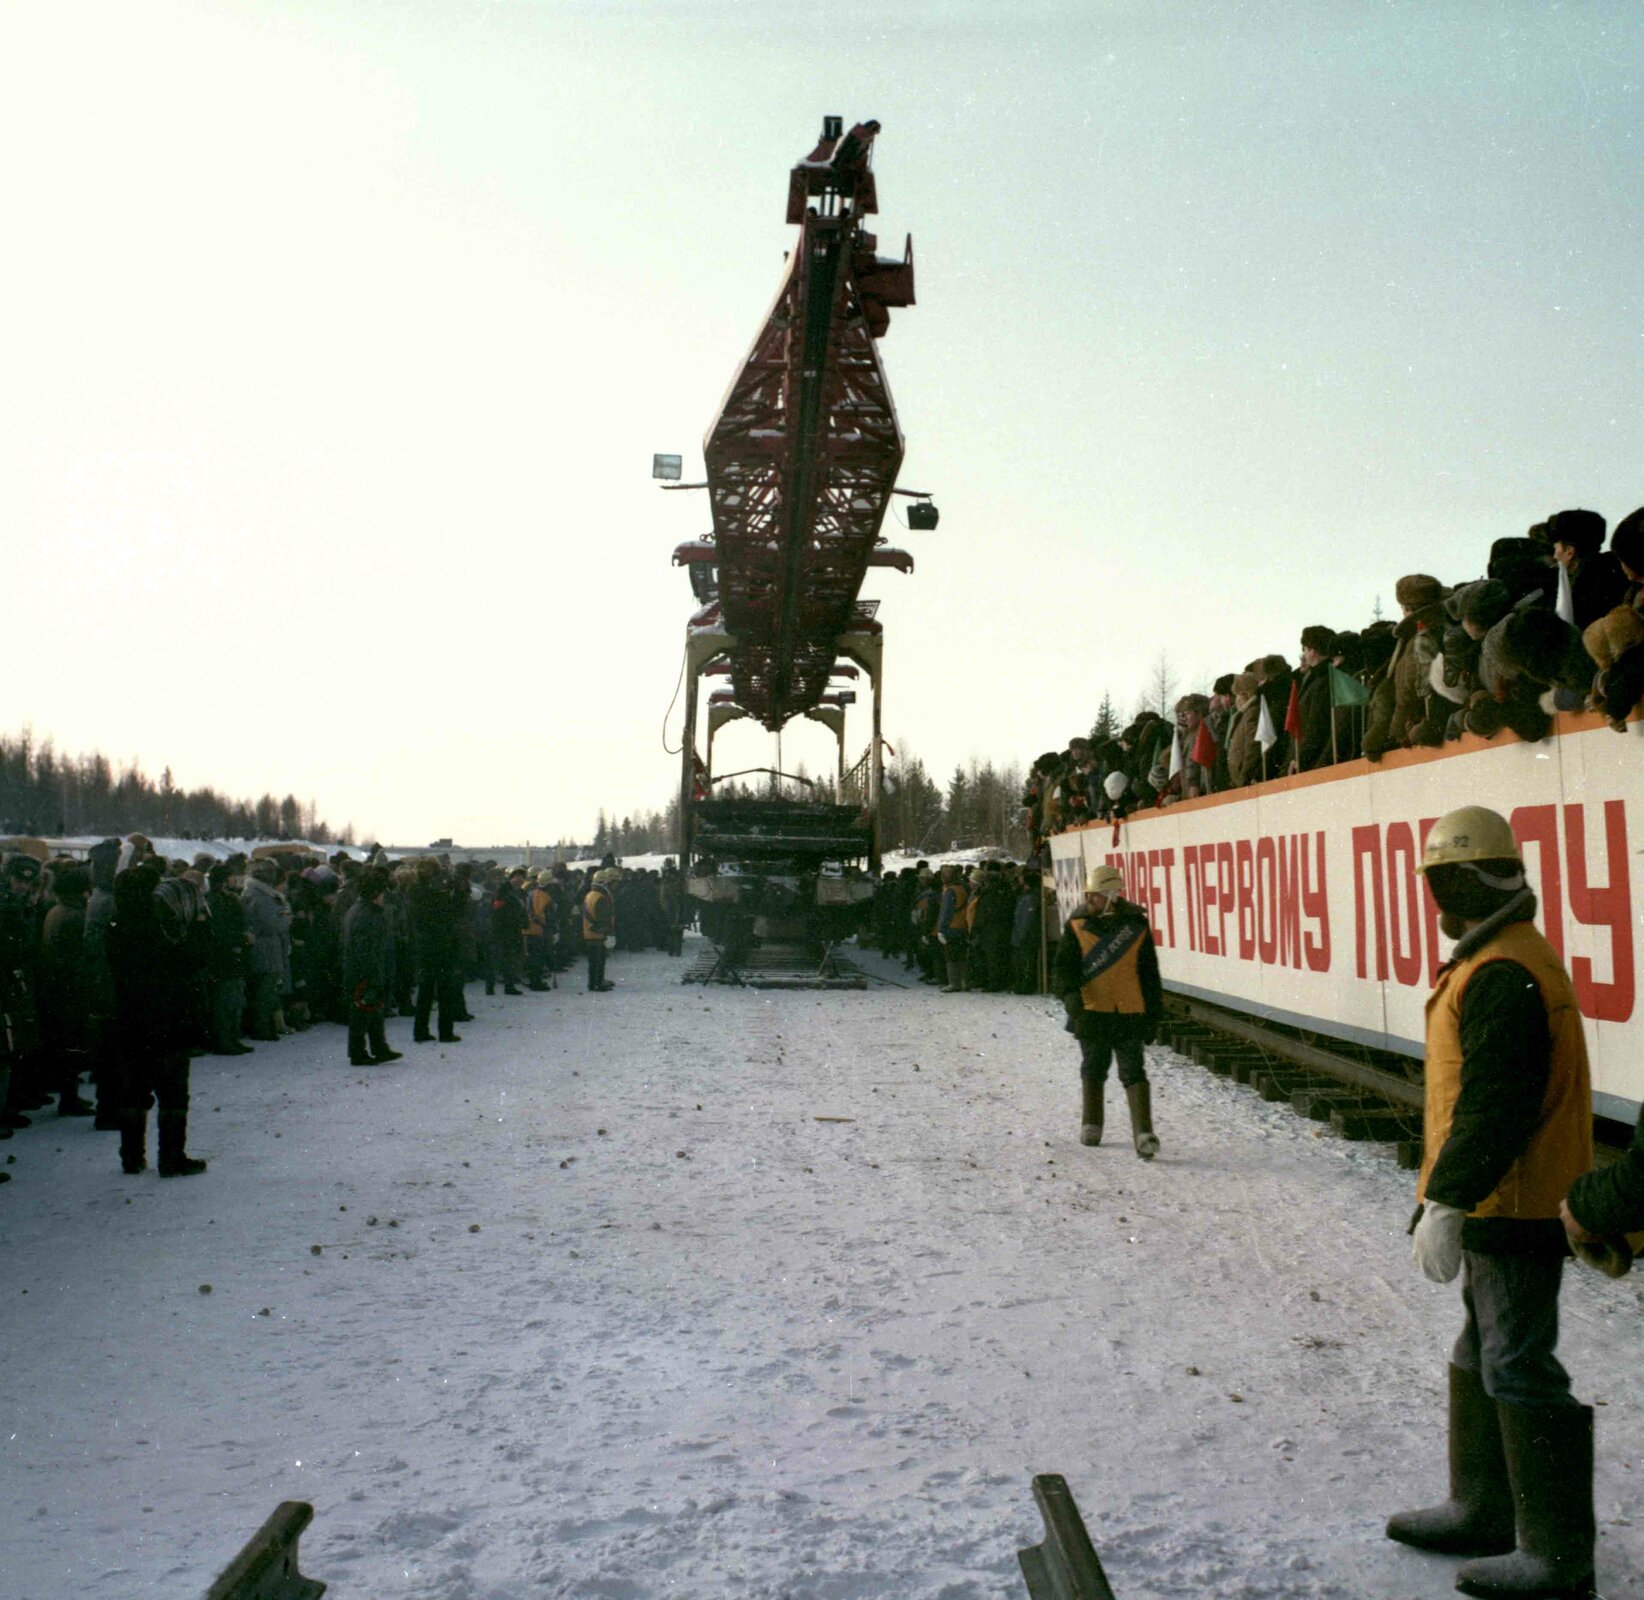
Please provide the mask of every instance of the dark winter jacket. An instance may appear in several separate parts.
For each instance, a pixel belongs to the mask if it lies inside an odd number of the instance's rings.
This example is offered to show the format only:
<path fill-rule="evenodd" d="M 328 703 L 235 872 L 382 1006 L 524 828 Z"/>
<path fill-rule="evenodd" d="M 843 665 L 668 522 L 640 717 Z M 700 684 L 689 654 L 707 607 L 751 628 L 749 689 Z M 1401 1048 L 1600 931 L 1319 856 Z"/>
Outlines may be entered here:
<path fill-rule="evenodd" d="M 1303 674 L 1300 681 L 1298 710 L 1300 715 L 1301 729 L 1297 747 L 1298 770 L 1307 771 L 1332 764 L 1332 705 L 1329 675 L 1332 667 L 1328 661 L 1321 661 Z"/>
<path fill-rule="evenodd" d="M 343 930 L 343 979 L 345 1004 L 361 1010 L 378 1010 L 385 1005 L 392 978 L 391 940 L 385 910 L 373 901 L 358 899 L 345 918 Z"/>
<path fill-rule="evenodd" d="M 77 1049 L 82 1045 L 85 998 L 83 977 L 85 905 L 78 897 L 52 906 L 45 917 L 38 971 L 38 998 L 42 1028 L 49 1046 L 59 1050 Z"/>
<path fill-rule="evenodd" d="M 115 994 L 115 1029 L 121 1050 L 140 1059 L 187 1050 L 193 1041 L 194 987 L 196 972 L 190 926 L 179 921 L 153 892 L 159 876 L 153 868 L 135 866 L 116 879 L 116 910 L 107 930 L 106 945 Z"/>
<path fill-rule="evenodd" d="M 1590 1232 L 1610 1239 L 1644 1229 L 1644 1117 L 1640 1118 L 1629 1146 L 1622 1158 L 1607 1169 L 1590 1173 L 1574 1182 L 1568 1197 L 1568 1207 L 1578 1222 Z"/>
<path fill-rule="evenodd" d="M 254 936 L 246 960 L 246 970 L 249 977 L 273 976 L 279 979 L 283 988 L 289 988 L 290 912 L 287 902 L 277 890 L 255 878 L 247 878 L 241 898 L 246 930 Z"/>
<path fill-rule="evenodd" d="M 1613 552 L 1604 551 L 1591 556 L 1570 568 L 1570 583 L 1576 629 L 1583 630 L 1623 602 L 1630 582 Z"/>
<path fill-rule="evenodd" d="M 245 972 L 246 934 L 245 914 L 239 898 L 221 889 L 209 890 L 207 902 L 210 915 L 211 938 L 209 974 L 218 981 L 231 981 L 243 978 Z"/>

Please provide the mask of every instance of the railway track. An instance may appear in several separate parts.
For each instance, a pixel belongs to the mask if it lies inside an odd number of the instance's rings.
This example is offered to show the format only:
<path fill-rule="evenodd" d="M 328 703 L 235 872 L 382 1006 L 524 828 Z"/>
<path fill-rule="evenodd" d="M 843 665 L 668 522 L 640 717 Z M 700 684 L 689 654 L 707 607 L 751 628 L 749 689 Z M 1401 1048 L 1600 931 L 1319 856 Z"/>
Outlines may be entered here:
<path fill-rule="evenodd" d="M 1160 1030 L 1160 1040 L 1217 1075 L 1249 1087 L 1266 1101 L 1288 1103 L 1297 1115 L 1329 1126 L 1340 1138 L 1389 1145 L 1400 1167 L 1414 1171 L 1421 1163 L 1424 1095 L 1419 1065 L 1409 1058 L 1330 1041 L 1327 1046 L 1301 1030 L 1280 1027 L 1200 1000 L 1167 994 L 1167 1013 Z M 1616 1160 L 1632 1129 L 1595 1117 L 1595 1166 L 1603 1167 Z"/>

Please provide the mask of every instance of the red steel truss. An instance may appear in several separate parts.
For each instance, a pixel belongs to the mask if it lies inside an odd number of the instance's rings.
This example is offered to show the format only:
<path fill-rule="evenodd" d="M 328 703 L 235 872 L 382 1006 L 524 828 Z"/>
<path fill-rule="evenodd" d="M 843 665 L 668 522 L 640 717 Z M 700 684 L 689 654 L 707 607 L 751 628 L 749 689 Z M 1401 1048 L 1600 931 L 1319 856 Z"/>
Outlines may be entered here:
<path fill-rule="evenodd" d="M 714 543 L 683 546 L 674 559 L 705 575 L 704 553 L 718 565 L 716 587 L 725 629 L 733 639 L 731 674 L 736 704 L 772 731 L 821 702 L 836 661 L 835 639 L 848 629 L 872 629 L 871 612 L 857 598 L 869 565 L 912 566 L 906 553 L 880 547 L 880 530 L 903 455 L 903 440 L 875 342 L 888 328 L 890 309 L 914 304 L 911 238 L 901 260 L 881 258 L 861 220 L 879 209 L 869 160 L 878 122 L 863 122 L 844 134 L 831 118 L 815 151 L 791 170 L 787 220 L 802 228 L 775 303 L 704 442 Z"/>

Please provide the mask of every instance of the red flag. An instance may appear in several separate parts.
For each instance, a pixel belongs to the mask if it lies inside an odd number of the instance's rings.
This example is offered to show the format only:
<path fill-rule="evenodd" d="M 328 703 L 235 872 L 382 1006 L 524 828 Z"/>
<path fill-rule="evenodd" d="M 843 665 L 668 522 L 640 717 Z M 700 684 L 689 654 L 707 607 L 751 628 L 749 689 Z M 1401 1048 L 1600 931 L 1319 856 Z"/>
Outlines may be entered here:
<path fill-rule="evenodd" d="M 1283 724 L 1284 731 L 1294 737 L 1299 738 L 1302 730 L 1299 706 L 1299 685 L 1293 677 L 1291 686 L 1289 701 Z"/>
<path fill-rule="evenodd" d="M 1191 760 L 1199 766 L 1208 768 L 1214 766 L 1217 756 L 1217 747 L 1207 722 L 1201 720 L 1195 738 L 1191 752 Z"/>

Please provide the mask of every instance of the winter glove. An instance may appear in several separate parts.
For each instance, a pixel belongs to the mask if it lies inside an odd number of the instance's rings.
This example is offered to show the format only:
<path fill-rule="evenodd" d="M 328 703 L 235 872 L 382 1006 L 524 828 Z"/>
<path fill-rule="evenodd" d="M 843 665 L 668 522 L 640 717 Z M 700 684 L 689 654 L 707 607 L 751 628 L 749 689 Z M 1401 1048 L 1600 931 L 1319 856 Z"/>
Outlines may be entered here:
<path fill-rule="evenodd" d="M 1071 1034 L 1076 1034 L 1079 1020 L 1084 1011 L 1082 999 L 1078 991 L 1074 990 L 1062 996 L 1062 1003 L 1067 1017 L 1063 1029 Z"/>
<path fill-rule="evenodd" d="M 1156 1043 L 1159 1036 L 1159 1025 L 1156 1019 L 1149 1017 L 1145 1023 L 1141 1035 L 1142 1043 L 1149 1045 Z"/>
<path fill-rule="evenodd" d="M 382 1008 L 374 988 L 368 981 L 362 980 L 356 987 L 354 994 L 354 1008 L 364 1013 L 374 1013 Z"/>
<path fill-rule="evenodd" d="M 1453 1281 L 1460 1271 L 1462 1256 L 1462 1231 L 1467 1213 L 1457 1208 L 1427 1200 L 1412 1235 L 1412 1259 L 1430 1281 L 1443 1284 Z"/>

